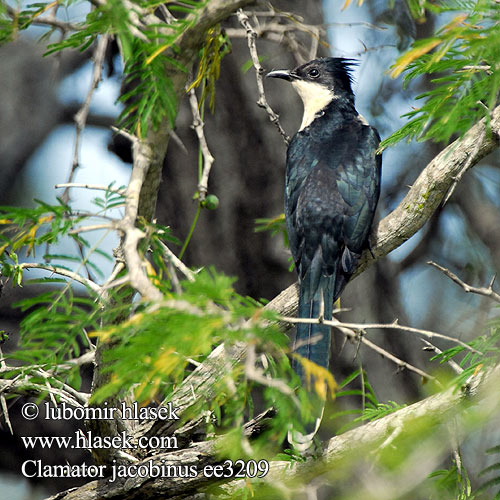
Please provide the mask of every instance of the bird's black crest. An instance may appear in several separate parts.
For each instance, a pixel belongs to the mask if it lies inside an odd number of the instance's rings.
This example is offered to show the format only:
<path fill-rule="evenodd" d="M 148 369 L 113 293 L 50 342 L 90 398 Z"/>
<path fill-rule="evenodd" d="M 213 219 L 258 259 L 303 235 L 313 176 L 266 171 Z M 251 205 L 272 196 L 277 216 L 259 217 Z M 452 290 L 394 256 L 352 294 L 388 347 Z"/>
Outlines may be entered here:
<path fill-rule="evenodd" d="M 336 57 L 327 57 L 325 58 L 319 58 L 311 61 L 294 69 L 292 73 L 303 79 L 309 79 L 308 75 L 312 68 L 317 68 L 328 75 L 334 82 L 340 83 L 342 88 L 347 92 L 352 94 L 352 87 L 353 79 L 352 72 L 355 66 L 359 64 L 357 60 L 353 59 L 340 58 Z M 328 83 L 324 77 L 322 77 L 323 83 Z"/>
<path fill-rule="evenodd" d="M 327 58 L 318 59 L 321 60 L 330 67 L 332 72 L 336 74 L 340 78 L 347 78 L 350 86 L 353 82 L 353 77 L 352 72 L 355 67 L 359 65 L 358 61 L 354 59 L 340 58 L 329 57 Z"/>

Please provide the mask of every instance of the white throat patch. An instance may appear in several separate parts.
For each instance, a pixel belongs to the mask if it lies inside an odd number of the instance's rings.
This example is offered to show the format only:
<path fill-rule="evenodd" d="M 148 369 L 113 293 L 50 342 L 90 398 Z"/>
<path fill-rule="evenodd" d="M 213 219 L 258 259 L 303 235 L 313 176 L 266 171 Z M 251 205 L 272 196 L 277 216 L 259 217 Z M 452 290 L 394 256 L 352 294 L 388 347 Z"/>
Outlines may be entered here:
<path fill-rule="evenodd" d="M 295 80 L 291 82 L 294 88 L 302 99 L 304 107 L 304 112 L 302 122 L 299 131 L 302 130 L 312 123 L 318 113 L 330 103 L 335 98 L 333 91 L 332 91 L 317 83 L 313 82 L 308 82 L 301 80 Z"/>

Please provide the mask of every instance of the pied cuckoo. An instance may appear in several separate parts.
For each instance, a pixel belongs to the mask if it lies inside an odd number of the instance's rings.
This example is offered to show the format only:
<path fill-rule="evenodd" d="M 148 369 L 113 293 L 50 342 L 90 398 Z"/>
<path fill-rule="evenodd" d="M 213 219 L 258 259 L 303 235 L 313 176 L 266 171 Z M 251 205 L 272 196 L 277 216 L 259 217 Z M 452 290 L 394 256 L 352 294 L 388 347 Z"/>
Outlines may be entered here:
<path fill-rule="evenodd" d="M 340 295 L 355 270 L 362 251 L 370 246 L 368 240 L 380 192 L 381 156 L 376 153 L 380 139 L 378 132 L 355 110 L 351 71 L 356 62 L 349 59 L 328 57 L 311 61 L 292 70 L 278 70 L 267 73 L 268 77 L 280 78 L 290 82 L 303 101 L 304 111 L 301 126 L 288 145 L 286 165 L 285 202 L 285 218 L 291 251 L 298 275 L 299 289 L 298 317 L 332 319 L 333 304 Z M 292 357 L 292 366 L 310 392 L 316 412 L 314 421 L 305 426 L 305 434 L 294 430 L 289 433 L 289 439 L 300 452 L 309 447 L 321 421 L 326 390 L 313 391 L 302 357 L 328 370 L 330 349 L 330 327 L 323 324 L 298 323 L 294 351 L 300 357 Z"/>

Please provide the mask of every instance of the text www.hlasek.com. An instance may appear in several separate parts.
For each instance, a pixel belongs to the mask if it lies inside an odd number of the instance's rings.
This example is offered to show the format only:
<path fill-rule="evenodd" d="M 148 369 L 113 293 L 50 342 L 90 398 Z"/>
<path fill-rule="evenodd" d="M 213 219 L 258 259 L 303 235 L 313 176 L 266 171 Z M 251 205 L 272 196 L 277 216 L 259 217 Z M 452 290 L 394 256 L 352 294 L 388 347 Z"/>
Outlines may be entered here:
<path fill-rule="evenodd" d="M 142 436 L 133 443 L 130 437 L 124 432 L 112 437 L 106 436 L 94 436 L 91 431 L 84 433 L 81 431 L 76 431 L 74 436 L 29 436 L 21 437 L 24 445 L 27 449 L 39 446 L 45 449 L 55 448 L 72 449 L 155 449 L 177 449 L 177 438 L 174 436 Z"/>

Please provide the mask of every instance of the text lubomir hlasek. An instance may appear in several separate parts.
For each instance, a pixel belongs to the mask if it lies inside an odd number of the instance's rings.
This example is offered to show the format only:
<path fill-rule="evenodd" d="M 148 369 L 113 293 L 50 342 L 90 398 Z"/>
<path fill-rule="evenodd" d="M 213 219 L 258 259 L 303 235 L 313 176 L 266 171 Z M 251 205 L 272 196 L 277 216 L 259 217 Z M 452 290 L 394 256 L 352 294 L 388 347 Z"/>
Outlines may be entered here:
<path fill-rule="evenodd" d="M 55 407 L 46 402 L 45 405 L 45 420 L 69 420 L 73 419 L 80 420 L 112 420 L 119 417 L 125 420 L 179 420 L 178 412 L 180 408 L 174 407 L 171 402 L 161 406 L 155 407 L 140 407 L 138 403 L 134 402 L 131 406 L 127 406 L 125 402 L 117 407 L 108 407 L 106 401 L 101 407 L 80 407 L 74 408 L 65 404 L 64 402 Z"/>

